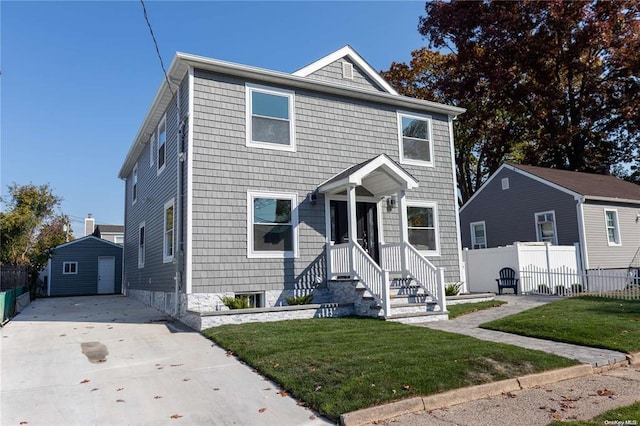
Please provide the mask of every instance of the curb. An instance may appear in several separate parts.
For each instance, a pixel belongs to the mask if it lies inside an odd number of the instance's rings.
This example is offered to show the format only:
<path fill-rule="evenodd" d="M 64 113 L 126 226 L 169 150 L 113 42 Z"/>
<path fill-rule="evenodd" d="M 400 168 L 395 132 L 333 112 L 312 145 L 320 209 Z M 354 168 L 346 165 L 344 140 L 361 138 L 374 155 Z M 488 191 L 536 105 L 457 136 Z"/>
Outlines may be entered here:
<path fill-rule="evenodd" d="M 627 360 L 630 366 L 640 366 L 640 352 L 633 352 L 635 353 L 630 353 L 626 355 Z"/>
<path fill-rule="evenodd" d="M 453 390 L 438 394 L 422 397 L 415 397 L 378 406 L 362 409 L 340 415 L 340 424 L 344 426 L 359 426 L 378 421 L 385 420 L 405 414 L 427 411 L 485 398 L 510 392 L 517 391 L 537 386 L 586 376 L 595 373 L 593 368 L 589 363 L 570 367 L 479 385 Z M 630 365 L 640 365 L 640 352 L 627 355 Z"/>

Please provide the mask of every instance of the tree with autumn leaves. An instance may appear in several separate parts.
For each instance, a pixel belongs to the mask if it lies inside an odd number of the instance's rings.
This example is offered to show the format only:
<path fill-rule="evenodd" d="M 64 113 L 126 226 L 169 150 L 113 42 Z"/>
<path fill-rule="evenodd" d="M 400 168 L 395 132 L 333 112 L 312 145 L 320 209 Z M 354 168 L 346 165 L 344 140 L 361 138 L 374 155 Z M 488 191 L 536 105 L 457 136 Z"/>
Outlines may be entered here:
<path fill-rule="evenodd" d="M 454 0 L 450 2 L 427 2 L 418 29 L 428 42 L 428 46 L 414 51 L 410 63 L 394 63 L 382 75 L 402 94 L 463 107 L 468 110 L 455 123 L 457 177 L 463 202 L 469 199 L 489 175 L 505 161 L 593 173 L 616 173 L 640 183 L 640 50 L 640 5 L 636 0 L 567 2 L 559 1 L 526 1 L 514 2 L 492 1 L 468 2 Z"/>

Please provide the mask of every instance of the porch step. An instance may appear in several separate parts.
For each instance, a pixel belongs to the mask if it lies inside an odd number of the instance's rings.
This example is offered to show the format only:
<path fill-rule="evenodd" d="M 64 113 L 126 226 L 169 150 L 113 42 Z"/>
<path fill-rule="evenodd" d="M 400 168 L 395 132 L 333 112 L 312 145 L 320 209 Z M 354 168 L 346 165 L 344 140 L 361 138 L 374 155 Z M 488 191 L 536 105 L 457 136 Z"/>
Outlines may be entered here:
<path fill-rule="evenodd" d="M 415 294 L 402 294 L 390 295 L 391 303 L 393 307 L 397 304 L 408 303 L 420 303 L 433 302 L 433 298 L 429 295 L 425 293 L 419 293 Z"/>
<path fill-rule="evenodd" d="M 414 324 L 427 322 L 444 320 L 448 320 L 448 312 L 443 312 L 437 311 L 435 312 L 412 313 L 398 314 L 394 314 L 390 317 L 386 318 L 387 321 L 399 322 L 405 324 Z"/>
<path fill-rule="evenodd" d="M 423 303 L 402 303 L 398 304 L 392 303 L 391 308 L 391 312 L 393 318 L 397 315 L 408 314 L 417 314 L 431 312 L 435 312 L 435 310 L 438 305 L 436 302 L 427 302 Z"/>

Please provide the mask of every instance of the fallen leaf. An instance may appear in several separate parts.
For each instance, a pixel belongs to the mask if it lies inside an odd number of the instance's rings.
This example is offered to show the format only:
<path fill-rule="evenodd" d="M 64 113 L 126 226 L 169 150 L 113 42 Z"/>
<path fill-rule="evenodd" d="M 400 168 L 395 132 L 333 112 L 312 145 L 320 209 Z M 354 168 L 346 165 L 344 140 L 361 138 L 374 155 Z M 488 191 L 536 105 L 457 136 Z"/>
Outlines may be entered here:
<path fill-rule="evenodd" d="M 403 390 L 409 390 L 412 388 L 408 385 L 404 385 L 402 386 Z"/>
<path fill-rule="evenodd" d="M 608 396 L 615 395 L 615 392 L 612 391 L 605 388 L 606 389 L 600 390 L 595 391 L 597 392 L 598 396 Z"/>
<path fill-rule="evenodd" d="M 85 384 L 90 382 L 90 381 L 89 379 L 85 379 L 81 381 L 80 384 Z"/>
<path fill-rule="evenodd" d="M 303 401 L 298 401 L 297 404 L 299 406 L 304 406 L 307 404 Z"/>
<path fill-rule="evenodd" d="M 189 378 L 183 378 L 182 381 L 185 382 L 192 380 Z"/>
<path fill-rule="evenodd" d="M 549 415 L 552 419 L 557 420 L 562 420 L 563 418 L 563 416 L 558 414 L 551 414 Z"/>
<path fill-rule="evenodd" d="M 122 403 L 126 401 L 122 399 L 119 399 L 115 401 L 118 403 L 121 403 L 122 401 Z"/>
<path fill-rule="evenodd" d="M 91 389 L 91 393 L 92 392 L 99 390 L 99 388 L 95 388 Z"/>
<path fill-rule="evenodd" d="M 215 391 L 219 391 L 220 389 L 216 387 L 214 387 L 213 390 Z"/>
<path fill-rule="evenodd" d="M 283 397 L 284 397 L 288 396 L 288 392 L 286 390 L 282 390 L 282 391 L 278 393 Z"/>
<path fill-rule="evenodd" d="M 119 388 L 115 391 L 119 391 L 117 392 L 124 390 L 124 388 Z"/>
<path fill-rule="evenodd" d="M 511 392 L 507 392 L 502 394 L 509 398 L 516 398 L 516 395 Z"/>
<path fill-rule="evenodd" d="M 63 334 L 59 335 L 59 337 L 63 337 L 67 335 L 66 334 Z"/>
<path fill-rule="evenodd" d="M 185 365 L 183 364 L 174 364 L 170 365 L 170 367 L 175 367 Z"/>
<path fill-rule="evenodd" d="M 172 419 L 178 419 L 184 416 L 178 414 L 174 414 L 169 417 Z"/>
<path fill-rule="evenodd" d="M 394 388 L 392 391 L 393 394 L 396 394 L 397 392 Z"/>
<path fill-rule="evenodd" d="M 22 421 L 18 424 L 22 425 L 26 425 L 29 423 L 25 421 Z"/>
<path fill-rule="evenodd" d="M 275 363 L 277 364 L 273 364 L 275 365 L 272 367 L 277 368 L 281 365 L 279 363 Z"/>
<path fill-rule="evenodd" d="M 315 420 L 316 418 L 316 416 L 314 415 L 312 415 L 310 416 L 309 417 L 310 420 Z"/>
<path fill-rule="evenodd" d="M 265 391 L 273 390 L 272 389 L 271 387 L 270 387 L 262 389 Z"/>
<path fill-rule="evenodd" d="M 317 392 L 321 390 L 322 388 L 322 386 L 320 385 L 318 385 L 316 386 L 314 391 Z"/>
<path fill-rule="evenodd" d="M 545 410 L 549 407 L 545 406 L 540 406 L 539 409 L 544 410 Z"/>
<path fill-rule="evenodd" d="M 163 397 L 161 396 L 158 395 L 154 396 L 154 399 L 160 399 Z"/>
<path fill-rule="evenodd" d="M 226 352 L 226 356 L 229 357 L 233 356 L 234 354 L 234 352 L 229 350 L 229 351 Z"/>
<path fill-rule="evenodd" d="M 261 413 L 262 413 L 266 411 L 266 408 L 261 408 L 258 410 L 260 414 Z"/>

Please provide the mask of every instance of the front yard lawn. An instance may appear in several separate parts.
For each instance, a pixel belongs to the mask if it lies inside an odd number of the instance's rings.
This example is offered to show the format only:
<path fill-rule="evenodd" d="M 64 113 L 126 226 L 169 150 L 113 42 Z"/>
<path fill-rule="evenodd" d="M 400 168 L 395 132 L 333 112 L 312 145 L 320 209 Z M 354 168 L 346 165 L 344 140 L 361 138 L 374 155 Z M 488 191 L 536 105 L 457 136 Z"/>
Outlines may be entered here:
<path fill-rule="evenodd" d="M 550 340 L 628 352 L 640 351 L 640 301 L 615 300 L 586 296 L 582 297 L 561 300 L 481 325 L 484 328 Z"/>
<path fill-rule="evenodd" d="M 264 375 L 276 381 L 293 396 L 334 421 L 343 413 L 411 396 L 433 394 L 456 388 L 499 380 L 576 364 L 573 360 L 509 345 L 492 343 L 461 335 L 373 319 L 355 318 L 292 320 L 288 321 L 221 326 L 205 330 L 204 335 L 218 343 Z"/>
<path fill-rule="evenodd" d="M 490 300 L 492 301 L 487 301 L 472 303 L 468 303 L 451 305 L 447 305 L 447 309 L 449 312 L 449 318 L 452 319 L 459 316 L 475 312 L 481 310 L 487 309 L 499 306 L 508 303 L 503 301 L 497 300 Z"/>
<path fill-rule="evenodd" d="M 632 405 L 613 409 L 605 412 L 595 417 L 589 421 L 560 421 L 551 423 L 550 426 L 587 426 L 616 425 L 633 425 L 640 421 L 640 402 L 637 402 Z"/>

